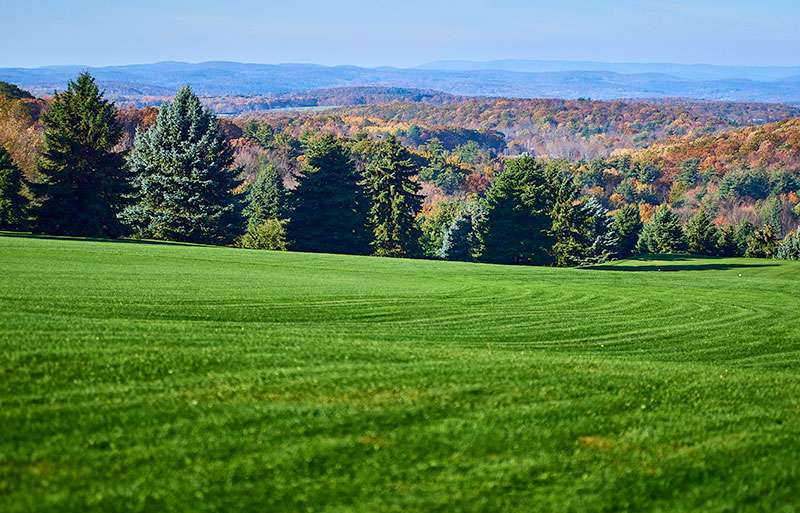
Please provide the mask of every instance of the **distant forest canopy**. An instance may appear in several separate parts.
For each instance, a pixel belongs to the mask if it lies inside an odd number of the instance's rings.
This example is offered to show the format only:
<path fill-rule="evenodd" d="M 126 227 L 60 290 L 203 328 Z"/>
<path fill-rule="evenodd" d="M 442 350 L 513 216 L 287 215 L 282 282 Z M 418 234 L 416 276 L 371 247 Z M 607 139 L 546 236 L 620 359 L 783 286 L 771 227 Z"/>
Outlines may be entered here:
<path fill-rule="evenodd" d="M 325 127 L 338 135 L 351 135 L 359 131 L 391 131 L 444 126 L 500 132 L 505 136 L 506 146 L 503 153 L 509 156 L 524 154 L 579 160 L 611 155 L 615 150 L 643 148 L 663 139 L 692 139 L 742 126 L 757 125 L 800 115 L 800 108 L 777 104 L 683 101 L 648 103 L 620 101 L 486 98 L 448 98 L 448 102 L 399 101 L 342 107 L 318 113 L 270 113 L 256 116 L 267 123 L 290 124 L 295 127 Z M 237 117 L 241 121 L 256 115 Z M 291 121 L 274 121 L 275 117 Z"/>
<path fill-rule="evenodd" d="M 446 104 L 465 100 L 470 97 L 454 95 L 438 91 L 398 87 L 364 86 L 352 87 L 326 88 L 272 95 L 201 95 L 202 102 L 219 115 L 234 115 L 278 110 L 303 109 L 317 107 L 331 107 L 396 102 L 417 102 L 437 104 Z M 157 106 L 171 99 L 172 95 L 153 96 L 141 95 L 109 94 L 121 108 L 134 107 Z"/>
<path fill-rule="evenodd" d="M 216 124 L 233 151 L 233 162 L 243 182 L 238 191 L 248 191 L 270 166 L 285 189 L 293 190 L 308 160 L 308 144 L 322 135 L 332 135 L 347 150 L 359 173 L 364 173 L 384 143 L 394 137 L 407 151 L 423 203 L 417 217 L 425 256 L 435 256 L 443 243 L 444 229 L 469 212 L 469 220 L 481 214 L 473 208 L 484 200 L 509 162 L 519 155 L 532 155 L 575 183 L 582 202 L 591 199 L 593 208 L 611 215 L 634 207 L 642 223 L 650 221 L 659 208 L 667 205 L 684 226 L 701 211 L 718 226 L 772 226 L 775 236 L 784 236 L 796 230 L 800 216 L 800 108 L 777 104 L 721 102 L 675 99 L 614 101 L 459 97 L 443 93 L 402 88 L 362 87 L 289 94 L 267 100 L 256 98 L 201 99 L 207 105 L 247 105 L 263 100 L 271 111 L 216 118 Z M 44 147 L 42 117 L 53 99 L 40 99 L 11 84 L 0 83 L 0 142 L 29 182 L 38 182 L 36 159 Z M 123 130 L 112 151 L 126 153 L 134 148 L 135 134 L 153 126 L 162 107 L 122 107 L 116 116 Z M 331 107 L 321 112 L 289 110 L 298 107 Z"/>

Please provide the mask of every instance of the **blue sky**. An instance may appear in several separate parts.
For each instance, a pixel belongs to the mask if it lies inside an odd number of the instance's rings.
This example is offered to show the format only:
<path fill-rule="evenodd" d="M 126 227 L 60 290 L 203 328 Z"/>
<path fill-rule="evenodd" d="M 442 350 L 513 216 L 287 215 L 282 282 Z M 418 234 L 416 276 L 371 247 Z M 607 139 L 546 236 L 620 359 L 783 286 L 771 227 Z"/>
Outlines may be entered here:
<path fill-rule="evenodd" d="M 498 0 L 492 1 L 382 0 L 286 0 L 280 1 L 212 0 L 35 0 L 31 2 L 7 2 L 0 26 L 0 67 L 29 67 L 52 64 L 110 65 L 176 60 L 195 62 L 214 60 L 267 63 L 294 62 L 336 64 L 412 66 L 439 59 L 485 60 L 511 58 L 764 65 L 800 65 L 800 2 L 784 0 L 604 0 Z"/>

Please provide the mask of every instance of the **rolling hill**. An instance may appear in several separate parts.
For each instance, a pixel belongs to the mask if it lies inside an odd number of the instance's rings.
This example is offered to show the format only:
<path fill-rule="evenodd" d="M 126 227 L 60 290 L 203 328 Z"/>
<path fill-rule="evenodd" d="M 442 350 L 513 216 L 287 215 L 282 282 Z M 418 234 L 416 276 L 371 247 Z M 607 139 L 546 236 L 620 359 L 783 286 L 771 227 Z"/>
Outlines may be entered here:
<path fill-rule="evenodd" d="M 796 117 L 762 125 L 741 128 L 714 135 L 699 138 L 695 140 L 657 144 L 635 155 L 635 158 L 655 160 L 664 168 L 677 172 L 681 163 L 691 159 L 697 159 L 700 169 L 713 169 L 723 175 L 729 171 L 741 168 L 787 169 L 796 172 L 800 169 L 800 118 Z"/>
<path fill-rule="evenodd" d="M 445 96 L 434 101 L 398 101 L 352 105 L 317 113 L 264 113 L 261 118 L 274 125 L 288 127 L 297 135 L 305 128 L 350 136 L 360 131 L 368 132 L 406 130 L 415 125 L 422 127 L 454 127 L 472 130 L 488 130 L 500 132 L 505 136 L 508 156 L 526 153 L 576 159 L 610 155 L 614 150 L 643 148 L 657 141 L 672 140 L 690 140 L 742 126 L 773 122 L 800 115 L 800 108 L 776 104 L 743 103 L 676 100 L 650 103 L 631 101 L 603 101 L 503 98 L 473 98 Z"/>
<path fill-rule="evenodd" d="M 797 293 L 800 266 L 797 262 L 671 257 L 625 261 L 595 269 L 557 269 L 271 252 L 166 244 L 88 241 L 0 236 L 0 509 L 7 512 L 56 511 L 175 511 L 266 510 L 274 513 L 324 509 L 332 511 L 672 511 L 790 511 L 800 509 L 800 417 L 796 398 L 800 393 L 800 318 Z"/>

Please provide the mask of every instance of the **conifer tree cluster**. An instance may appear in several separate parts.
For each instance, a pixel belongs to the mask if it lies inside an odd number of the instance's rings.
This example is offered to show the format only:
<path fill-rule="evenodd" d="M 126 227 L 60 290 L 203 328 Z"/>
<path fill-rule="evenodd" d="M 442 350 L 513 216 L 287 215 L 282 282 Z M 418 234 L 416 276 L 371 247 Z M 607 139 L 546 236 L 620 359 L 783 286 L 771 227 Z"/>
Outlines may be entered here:
<path fill-rule="evenodd" d="M 281 177 L 276 167 L 268 162 L 263 161 L 255 180 L 248 190 L 244 214 L 250 225 L 259 225 L 270 219 L 283 219 L 285 211 L 286 191 Z"/>
<path fill-rule="evenodd" d="M 595 197 L 591 197 L 582 204 L 587 220 L 587 242 L 580 261 L 581 265 L 589 265 L 601 263 L 612 260 L 616 257 L 620 243 L 620 238 L 614 227 L 615 220 Z"/>
<path fill-rule="evenodd" d="M 778 247 L 775 256 L 776 259 L 787 260 L 800 260 L 800 232 L 794 231 L 787 235 Z"/>
<path fill-rule="evenodd" d="M 404 148 L 394 135 L 382 141 L 360 136 L 351 140 L 305 132 L 298 138 L 249 122 L 242 132 L 277 152 L 290 137 L 291 161 L 303 153 L 299 172 L 280 157 L 275 168 L 275 154 L 266 154 L 252 184 L 245 186 L 234 163 L 234 153 L 215 117 L 187 85 L 172 100 L 160 108 L 155 123 L 145 131 L 137 131 L 132 152 L 127 158 L 115 150 L 123 132 L 115 106 L 106 100 L 91 75 L 83 73 L 62 92 L 56 94 L 44 118 L 44 148 L 38 160 L 36 181 L 29 186 L 6 150 L 0 147 L 0 229 L 22 229 L 30 222 L 34 230 L 53 234 L 104 237 L 133 236 L 202 243 L 235 244 L 249 248 L 414 257 L 424 253 L 444 259 L 509 264 L 572 266 L 589 265 L 645 253 L 688 253 L 702 255 L 797 258 L 799 235 L 791 232 L 782 243 L 773 224 L 783 213 L 774 197 L 761 207 L 761 229 L 746 220 L 735 226 L 717 226 L 710 211 L 702 209 L 683 226 L 677 214 L 665 203 L 644 225 L 641 218 L 650 212 L 647 202 L 625 205 L 612 215 L 595 195 L 580 195 L 583 184 L 566 160 L 538 160 L 528 156 L 508 159 L 485 194 L 452 198 L 436 215 L 424 221 L 419 174 L 425 170 L 419 156 Z M 286 191 L 283 175 L 293 172 L 296 186 Z M 441 143 L 433 138 L 426 148 L 441 155 Z"/>
<path fill-rule="evenodd" d="M 712 220 L 705 210 L 701 209 L 689 222 L 686 227 L 686 238 L 688 246 L 688 251 L 693 254 L 702 255 L 715 255 L 719 250 L 719 236 L 718 231 Z"/>
<path fill-rule="evenodd" d="M 244 213 L 247 219 L 247 228 L 245 233 L 238 241 L 238 246 L 253 249 L 287 250 L 287 246 L 284 214 L 286 213 L 286 193 L 282 179 L 275 166 L 268 162 L 263 161 L 255 180 L 250 186 L 248 191 Z"/>
<path fill-rule="evenodd" d="M 613 228 L 618 239 L 618 246 L 617 253 L 620 258 L 627 258 L 634 254 L 643 226 L 638 206 L 633 204 L 629 204 L 621 208 L 615 216 L 613 223 Z"/>
<path fill-rule="evenodd" d="M 482 227 L 484 250 L 482 257 L 486 262 L 508 264 L 547 265 L 553 262 L 552 249 L 556 241 L 552 230 L 553 224 L 550 212 L 552 205 L 552 197 L 550 187 L 543 166 L 533 158 L 525 156 L 509 161 L 504 170 L 497 178 L 486 197 L 486 217 Z"/>
<path fill-rule="evenodd" d="M 481 205 L 473 204 L 463 210 L 460 215 L 447 226 L 444 234 L 441 248 L 437 252 L 438 257 L 446 260 L 459 261 L 473 261 L 481 254 L 481 242 L 478 230 L 482 217 Z"/>

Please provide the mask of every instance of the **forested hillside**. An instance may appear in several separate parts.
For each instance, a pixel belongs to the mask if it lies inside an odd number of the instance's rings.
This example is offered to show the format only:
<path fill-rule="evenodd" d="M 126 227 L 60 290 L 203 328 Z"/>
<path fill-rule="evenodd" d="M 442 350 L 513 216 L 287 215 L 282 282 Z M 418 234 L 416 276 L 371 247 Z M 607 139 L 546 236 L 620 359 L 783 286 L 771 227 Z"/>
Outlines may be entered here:
<path fill-rule="evenodd" d="M 721 174 L 740 168 L 789 169 L 800 169 L 800 118 L 794 117 L 776 122 L 733 130 L 711 136 L 671 143 L 660 143 L 640 152 L 641 158 L 652 159 L 664 169 L 674 173 L 680 171 L 680 164 L 689 159 L 697 159 L 701 168 L 712 169 Z"/>
<path fill-rule="evenodd" d="M 485 98 L 463 98 L 429 91 L 383 88 L 342 88 L 272 99 L 295 107 L 302 103 L 351 104 L 321 112 L 298 111 L 272 104 L 273 112 L 219 118 L 206 107 L 210 101 L 185 88 L 178 97 L 161 106 L 104 108 L 105 122 L 115 135 L 96 150 L 98 160 L 120 179 L 119 192 L 138 187 L 141 197 L 124 191 L 102 204 L 110 213 L 97 233 L 121 233 L 174 240 L 235 243 L 249 247 L 367 253 L 510 263 L 584 265 L 635 254 L 690 251 L 698 254 L 777 255 L 781 237 L 786 239 L 785 255 L 800 254 L 800 242 L 794 234 L 800 220 L 800 110 L 786 105 L 668 100 L 656 102 Z M 9 177 L 19 168 L 26 181 L 6 190 L 17 206 L 29 201 L 31 215 L 25 220 L 20 206 L 7 226 L 45 226 L 41 212 L 53 191 L 72 191 L 99 186 L 84 162 L 68 149 L 94 143 L 75 127 L 95 120 L 59 122 L 64 109 L 81 119 L 98 106 L 64 103 L 73 96 L 39 99 L 12 85 L 4 85 L 0 103 L 0 142 L 10 155 Z M 180 203 L 169 206 L 173 213 L 166 215 L 162 201 L 175 202 L 176 196 L 148 197 L 163 178 L 152 170 L 170 165 L 157 156 L 186 151 L 187 137 L 210 162 L 215 190 L 206 190 L 208 204 L 189 221 Z M 207 216 L 228 216 L 225 227 L 206 226 L 201 236 L 185 229 L 208 222 Z M 99 102 L 103 95 L 93 82 L 82 75 L 84 93 Z M 174 130 L 186 123 L 200 123 L 206 136 L 194 142 L 195 131 Z M 344 210 L 351 211 L 349 226 L 324 226 Z M 183 195 L 194 181 L 190 165 L 178 182 Z M 64 136 L 75 140 L 67 148 L 53 144 Z M 235 99 L 239 106 L 258 99 Z M 530 248 L 509 253 L 510 247 Z"/>
<path fill-rule="evenodd" d="M 690 139 L 740 126 L 759 124 L 800 115 L 800 108 L 776 104 L 685 101 L 647 103 L 628 101 L 606 101 L 538 99 L 476 98 L 443 105 L 433 105 L 416 102 L 410 102 L 356 106 L 339 109 L 326 114 L 366 118 L 373 122 L 417 124 L 431 126 L 444 125 L 475 129 L 488 129 L 500 131 L 505 135 L 508 146 L 506 154 L 513 155 L 525 152 L 557 158 L 564 157 L 572 159 L 589 158 L 610 154 L 613 150 L 623 148 L 642 148 L 664 138 L 679 139 Z"/>
<path fill-rule="evenodd" d="M 464 100 L 468 97 L 452 95 L 438 91 L 396 87 L 351 87 L 327 88 L 265 96 L 261 95 L 202 95 L 203 103 L 219 114 L 231 115 L 278 110 L 298 110 L 322 107 L 357 105 L 394 102 L 451 103 Z M 157 106 L 169 100 L 172 95 L 147 96 L 118 94 L 110 95 L 120 107 L 134 107 Z"/>

